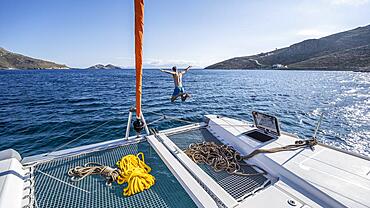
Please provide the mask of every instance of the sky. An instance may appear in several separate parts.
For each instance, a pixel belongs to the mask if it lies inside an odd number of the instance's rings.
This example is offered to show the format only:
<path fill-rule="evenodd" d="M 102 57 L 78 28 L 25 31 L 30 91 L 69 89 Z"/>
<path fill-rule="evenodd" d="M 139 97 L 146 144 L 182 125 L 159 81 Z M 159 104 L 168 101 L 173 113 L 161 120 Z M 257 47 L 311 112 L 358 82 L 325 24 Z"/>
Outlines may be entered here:
<path fill-rule="evenodd" d="M 370 24 L 370 0 L 258 0 L 145 0 L 144 67 L 148 68 L 167 67 L 174 65 L 182 67 L 189 65 L 197 67 L 204 67 L 217 62 L 234 57 L 250 55 L 288 46 L 297 42 L 310 38 L 319 38 L 327 35 Z M 134 64 L 134 25 L 133 0 L 0 0 L 0 46 L 10 51 L 33 57 L 65 64 L 71 67 L 83 68 L 100 63 L 105 64 L 109 63 L 124 67 L 132 68 Z"/>

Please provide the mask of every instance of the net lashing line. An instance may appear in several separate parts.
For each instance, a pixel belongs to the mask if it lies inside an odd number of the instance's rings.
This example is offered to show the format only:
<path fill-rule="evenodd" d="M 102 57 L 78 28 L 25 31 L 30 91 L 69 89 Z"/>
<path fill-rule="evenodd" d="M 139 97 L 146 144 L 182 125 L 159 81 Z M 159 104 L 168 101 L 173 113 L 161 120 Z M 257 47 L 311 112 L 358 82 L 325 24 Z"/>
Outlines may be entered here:
<path fill-rule="evenodd" d="M 242 162 L 242 157 L 233 147 L 225 145 L 219 145 L 213 142 L 203 142 L 201 143 L 194 143 L 190 144 L 188 148 L 183 152 L 188 156 L 197 164 L 206 164 L 212 167 L 215 172 L 225 171 L 230 174 L 233 174 L 243 176 L 253 176 L 262 175 L 266 174 L 266 171 L 259 167 L 254 165 L 252 165 Z M 247 166 L 254 167 L 260 170 L 262 172 L 252 173 L 247 173 L 243 172 L 243 168 L 240 166 Z"/>
<path fill-rule="evenodd" d="M 141 152 L 136 155 L 129 154 L 121 158 L 116 164 L 118 168 L 114 168 L 107 166 L 102 165 L 98 163 L 91 162 L 87 163 L 83 166 L 77 166 L 73 168 L 69 169 L 68 174 L 73 182 L 77 182 L 82 180 L 88 176 L 93 175 L 99 175 L 103 176 L 106 180 L 107 185 L 111 185 L 113 182 L 117 182 L 119 184 L 127 183 L 127 187 L 124 188 L 123 195 L 126 196 L 130 196 L 143 191 L 150 188 L 155 182 L 155 177 L 150 174 L 151 168 L 145 163 L 144 158 L 144 154 Z"/>

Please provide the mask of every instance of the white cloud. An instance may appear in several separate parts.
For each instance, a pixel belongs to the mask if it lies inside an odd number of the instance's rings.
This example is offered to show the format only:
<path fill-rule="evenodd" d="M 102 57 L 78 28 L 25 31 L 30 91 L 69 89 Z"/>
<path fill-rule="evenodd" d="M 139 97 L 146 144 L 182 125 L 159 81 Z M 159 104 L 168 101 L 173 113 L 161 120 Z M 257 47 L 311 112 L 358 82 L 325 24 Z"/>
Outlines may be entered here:
<path fill-rule="evenodd" d="M 169 59 L 164 60 L 160 59 L 146 58 L 144 56 L 143 64 L 143 68 L 171 68 L 175 66 L 182 68 L 186 67 L 190 65 L 194 68 L 202 68 L 208 64 L 206 63 L 194 61 L 182 60 L 167 60 Z M 116 57 L 114 58 L 121 61 L 121 63 L 117 64 L 119 66 L 125 68 L 135 68 L 135 59 L 130 57 Z"/>
<path fill-rule="evenodd" d="M 173 66 L 182 67 L 186 67 L 190 65 L 196 68 L 202 67 L 203 65 L 204 64 L 195 61 L 181 60 L 170 60 L 152 59 L 145 59 L 144 57 L 144 64 L 143 62 L 144 68 L 169 68 Z"/>
<path fill-rule="evenodd" d="M 338 5 L 345 5 L 358 6 L 363 5 L 369 3 L 369 0 L 328 0 L 331 4 Z"/>

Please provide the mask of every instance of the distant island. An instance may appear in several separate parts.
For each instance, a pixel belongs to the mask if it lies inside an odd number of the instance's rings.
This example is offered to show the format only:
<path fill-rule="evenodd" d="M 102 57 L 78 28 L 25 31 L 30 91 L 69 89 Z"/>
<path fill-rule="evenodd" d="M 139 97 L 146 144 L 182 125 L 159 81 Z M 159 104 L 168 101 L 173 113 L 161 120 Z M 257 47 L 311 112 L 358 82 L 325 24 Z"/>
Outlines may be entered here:
<path fill-rule="evenodd" d="M 3 48 L 0 47 L 0 69 L 69 69 L 69 67 L 63 64 L 59 64 L 52 62 L 33 58 L 19 54 L 8 51 Z"/>
<path fill-rule="evenodd" d="M 86 69 L 122 69 L 121 67 L 115 66 L 111 64 L 108 64 L 104 66 L 103 64 L 99 64 L 92 66 Z"/>
<path fill-rule="evenodd" d="M 206 67 L 206 69 L 287 69 L 310 70 L 337 70 L 370 71 L 370 25 L 362 27 L 359 27 L 355 29 L 338 33 L 318 39 L 308 39 L 285 48 L 277 49 L 273 51 L 262 53 L 255 55 L 232 58 Z"/>
<path fill-rule="evenodd" d="M 205 69 L 278 69 L 311 70 L 346 70 L 370 72 L 370 25 L 338 33 L 318 39 L 308 39 L 284 48 L 249 56 L 237 57 L 226 60 L 206 67 Z M 0 46 L 0 69 L 70 69 L 66 65 L 29 57 L 8 51 Z M 123 68 L 110 64 L 104 65 L 102 64 L 97 64 L 86 69 L 121 69 Z"/>

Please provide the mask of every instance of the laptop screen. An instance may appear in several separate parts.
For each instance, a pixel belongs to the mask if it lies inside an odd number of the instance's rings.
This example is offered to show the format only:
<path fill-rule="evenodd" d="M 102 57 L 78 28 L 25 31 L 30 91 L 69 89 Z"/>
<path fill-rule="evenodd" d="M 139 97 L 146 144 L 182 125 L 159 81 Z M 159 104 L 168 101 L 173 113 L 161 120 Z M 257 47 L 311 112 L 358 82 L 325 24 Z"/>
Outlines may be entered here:
<path fill-rule="evenodd" d="M 266 130 L 270 132 L 274 133 L 279 136 L 280 136 L 280 130 L 277 118 L 276 117 L 265 114 L 259 112 L 253 111 L 252 113 L 254 121 L 255 126 L 260 129 Z"/>

